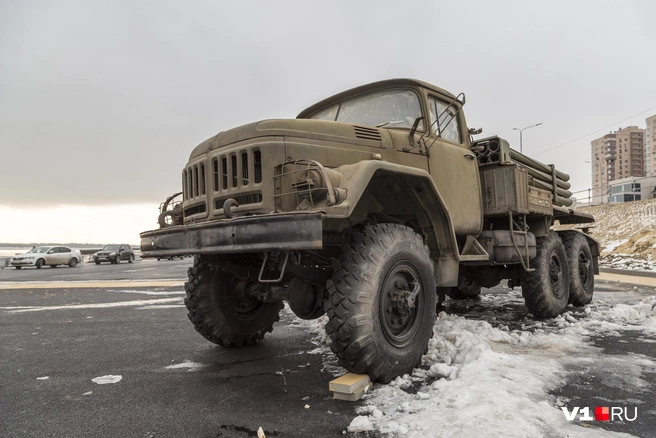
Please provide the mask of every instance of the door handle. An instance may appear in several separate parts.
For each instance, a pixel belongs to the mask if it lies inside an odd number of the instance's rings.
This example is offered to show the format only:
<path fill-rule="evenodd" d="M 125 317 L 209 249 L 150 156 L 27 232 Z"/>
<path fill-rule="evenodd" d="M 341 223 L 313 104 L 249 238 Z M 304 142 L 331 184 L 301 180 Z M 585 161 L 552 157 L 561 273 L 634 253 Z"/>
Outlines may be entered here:
<path fill-rule="evenodd" d="M 468 154 L 464 154 L 464 157 L 472 160 L 476 159 L 476 156 L 474 154 L 466 153 Z"/>

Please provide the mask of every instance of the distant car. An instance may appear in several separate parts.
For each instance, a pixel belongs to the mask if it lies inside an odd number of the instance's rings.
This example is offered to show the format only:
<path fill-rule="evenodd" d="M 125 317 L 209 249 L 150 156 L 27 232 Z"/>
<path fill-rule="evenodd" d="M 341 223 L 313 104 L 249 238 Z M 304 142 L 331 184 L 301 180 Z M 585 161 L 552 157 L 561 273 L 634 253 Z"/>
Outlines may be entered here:
<path fill-rule="evenodd" d="M 123 260 L 127 260 L 130 264 L 135 260 L 134 252 L 130 245 L 126 244 L 113 244 L 111 245 L 107 245 L 93 255 L 94 262 L 98 265 L 102 262 L 109 262 L 113 264 L 119 263 Z"/>
<path fill-rule="evenodd" d="M 38 246 L 26 253 L 13 256 L 10 264 L 17 269 L 28 266 L 35 266 L 38 270 L 44 265 L 48 265 L 54 268 L 60 265 L 67 265 L 74 268 L 79 262 L 83 260 L 81 253 L 77 250 L 62 246 Z"/>

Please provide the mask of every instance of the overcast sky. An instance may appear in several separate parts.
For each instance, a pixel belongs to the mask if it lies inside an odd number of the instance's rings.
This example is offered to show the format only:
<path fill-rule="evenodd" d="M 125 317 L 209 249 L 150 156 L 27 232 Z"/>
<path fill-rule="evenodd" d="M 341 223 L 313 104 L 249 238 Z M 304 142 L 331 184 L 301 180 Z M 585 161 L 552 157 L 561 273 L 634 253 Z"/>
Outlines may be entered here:
<path fill-rule="evenodd" d="M 291 118 L 313 102 L 353 86 L 391 77 L 415 77 L 467 96 L 465 111 L 469 126 L 484 128 L 484 134 L 504 136 L 518 149 L 518 133 L 511 128 L 544 123 L 524 132 L 524 152 L 571 174 L 574 191 L 590 187 L 590 141 L 607 131 L 632 124 L 644 127 L 644 118 L 656 113 L 656 3 L 648 1 L 487 2 L 338 1 L 324 2 L 300 1 L 199 1 L 179 2 L 114 0 L 105 2 L 2 0 L 0 10 L 0 212 L 13 212 L 0 216 L 0 241 L 34 241 L 34 230 L 25 230 L 24 219 L 38 214 L 43 225 L 38 234 L 68 241 L 138 240 L 139 231 L 156 226 L 157 207 L 169 194 L 180 190 L 180 173 L 193 146 L 220 131 L 263 118 Z M 81 215 L 81 207 L 100 230 L 90 234 L 84 223 L 61 236 L 61 222 Z M 119 212 L 132 206 L 142 212 L 139 220 Z M 542 152 L 565 143 L 563 148 Z"/>

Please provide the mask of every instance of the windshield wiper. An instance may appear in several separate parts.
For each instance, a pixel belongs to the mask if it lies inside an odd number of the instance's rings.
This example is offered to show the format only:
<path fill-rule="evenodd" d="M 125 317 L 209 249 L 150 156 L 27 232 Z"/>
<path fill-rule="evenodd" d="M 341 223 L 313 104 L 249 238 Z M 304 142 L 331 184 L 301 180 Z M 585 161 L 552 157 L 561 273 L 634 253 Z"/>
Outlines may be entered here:
<path fill-rule="evenodd" d="M 382 123 L 375 126 L 378 128 L 385 126 L 389 124 L 394 124 L 403 123 L 404 121 L 405 120 L 400 120 L 398 121 L 390 121 Z"/>

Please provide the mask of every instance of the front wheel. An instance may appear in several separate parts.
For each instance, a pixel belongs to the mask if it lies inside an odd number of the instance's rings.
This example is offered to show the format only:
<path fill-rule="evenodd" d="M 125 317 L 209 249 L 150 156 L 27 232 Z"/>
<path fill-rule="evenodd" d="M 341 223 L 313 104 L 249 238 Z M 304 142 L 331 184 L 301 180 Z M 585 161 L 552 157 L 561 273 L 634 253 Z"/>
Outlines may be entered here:
<path fill-rule="evenodd" d="M 15 268 L 18 270 L 19 270 L 23 267 L 21 266 L 16 266 Z"/>
<path fill-rule="evenodd" d="M 134 255 L 132 254 L 130 254 L 128 261 L 129 263 L 133 263 L 134 261 Z"/>
<path fill-rule="evenodd" d="M 534 270 L 530 272 L 521 271 L 520 276 L 520 281 L 526 306 L 533 315 L 540 318 L 552 318 L 564 312 L 568 303 L 570 282 L 567 255 L 563 244 L 559 236 L 554 232 L 549 232 L 548 236 L 536 238 L 537 248 L 536 257 L 530 261 L 530 267 Z"/>
<path fill-rule="evenodd" d="M 41 269 L 42 268 L 44 264 L 44 260 L 43 259 L 39 259 L 39 261 L 38 259 L 35 265 L 37 269 Z"/>
<path fill-rule="evenodd" d="M 218 260 L 200 256 L 195 256 L 193 267 L 188 269 L 188 275 L 189 281 L 184 284 L 186 293 L 185 304 L 188 310 L 188 316 L 197 331 L 210 342 L 226 347 L 239 347 L 253 344 L 263 339 L 266 333 L 273 331 L 273 324 L 279 320 L 279 313 L 283 306 L 282 302 L 262 302 L 251 297 L 247 292 L 250 284 L 246 281 L 240 280 L 233 275 L 218 269 Z"/>
<path fill-rule="evenodd" d="M 115 264 L 119 264 L 121 260 L 120 254 L 119 256 L 118 254 L 115 258 L 113 263 Z"/>
<path fill-rule="evenodd" d="M 325 328 L 332 341 L 331 347 L 341 365 L 351 372 L 368 374 L 372 380 L 386 383 L 398 376 L 409 373 L 419 364 L 431 336 L 436 314 L 437 297 L 433 264 L 427 247 L 420 236 L 408 227 L 395 224 L 377 224 L 353 233 L 351 245 L 344 245 L 332 279 L 328 281 L 329 299 L 324 303 L 329 319 Z"/>

